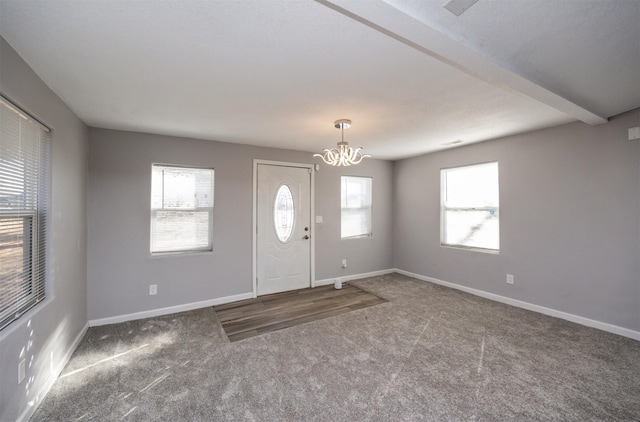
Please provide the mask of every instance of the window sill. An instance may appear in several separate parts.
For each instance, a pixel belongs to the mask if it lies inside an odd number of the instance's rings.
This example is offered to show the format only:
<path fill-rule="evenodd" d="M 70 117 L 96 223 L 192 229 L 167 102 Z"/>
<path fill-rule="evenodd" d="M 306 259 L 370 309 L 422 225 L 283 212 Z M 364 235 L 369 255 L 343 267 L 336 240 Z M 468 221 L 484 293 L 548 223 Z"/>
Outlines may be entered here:
<path fill-rule="evenodd" d="M 150 253 L 150 258 L 155 259 L 170 257 L 194 256 L 203 255 L 214 255 L 213 251 L 208 250 L 206 251 L 188 251 L 166 252 L 160 252 Z"/>
<path fill-rule="evenodd" d="M 341 240 L 346 240 L 363 239 L 372 239 L 373 237 L 373 235 L 359 235 L 359 236 L 341 237 Z"/>
<path fill-rule="evenodd" d="M 468 247 L 457 245 L 440 244 L 441 248 L 453 249 L 465 251 L 470 251 L 484 253 L 492 255 L 498 255 L 500 254 L 500 250 L 489 249 L 474 247 Z"/>

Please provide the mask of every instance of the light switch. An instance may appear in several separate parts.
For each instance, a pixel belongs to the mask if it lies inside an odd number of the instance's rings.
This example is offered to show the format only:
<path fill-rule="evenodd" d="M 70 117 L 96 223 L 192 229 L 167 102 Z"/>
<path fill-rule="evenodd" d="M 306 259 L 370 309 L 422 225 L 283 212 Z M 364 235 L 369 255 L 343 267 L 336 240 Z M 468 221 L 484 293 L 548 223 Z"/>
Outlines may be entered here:
<path fill-rule="evenodd" d="M 323 216 L 318 216 L 314 217 L 316 218 L 316 223 L 319 224 L 323 223 Z"/>

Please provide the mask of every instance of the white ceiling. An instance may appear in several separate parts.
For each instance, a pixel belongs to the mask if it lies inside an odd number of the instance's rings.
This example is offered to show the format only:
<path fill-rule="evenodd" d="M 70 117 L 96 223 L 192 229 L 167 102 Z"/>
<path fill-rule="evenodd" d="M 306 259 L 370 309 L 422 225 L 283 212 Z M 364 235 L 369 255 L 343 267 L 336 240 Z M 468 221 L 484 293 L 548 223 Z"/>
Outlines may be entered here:
<path fill-rule="evenodd" d="M 458 17 L 443 7 L 448 0 L 193 1 L 153 0 L 145 1 L 0 0 L 0 34 L 87 125 L 92 126 L 317 152 L 336 143 L 341 138 L 332 121 L 346 117 L 354 122 L 344 137 L 354 146 L 361 146 L 376 158 L 398 159 L 447 148 L 452 141 L 475 142 L 579 120 L 596 125 L 615 115 L 640 106 L 640 0 L 480 0 Z"/>

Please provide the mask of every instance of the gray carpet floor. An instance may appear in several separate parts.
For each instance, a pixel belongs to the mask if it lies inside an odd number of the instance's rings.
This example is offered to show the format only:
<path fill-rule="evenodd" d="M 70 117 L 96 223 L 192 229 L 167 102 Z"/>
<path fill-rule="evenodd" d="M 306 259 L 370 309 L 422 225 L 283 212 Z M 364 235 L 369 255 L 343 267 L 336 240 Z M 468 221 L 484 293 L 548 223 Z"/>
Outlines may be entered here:
<path fill-rule="evenodd" d="M 392 274 L 353 282 L 360 287 L 382 297 L 390 302 L 229 344 L 212 308 L 119 324 L 91 328 L 31 421 L 274 421 L 551 420 L 574 421 L 599 420 L 640 421 L 640 342 L 487 300 L 396 274 Z"/>

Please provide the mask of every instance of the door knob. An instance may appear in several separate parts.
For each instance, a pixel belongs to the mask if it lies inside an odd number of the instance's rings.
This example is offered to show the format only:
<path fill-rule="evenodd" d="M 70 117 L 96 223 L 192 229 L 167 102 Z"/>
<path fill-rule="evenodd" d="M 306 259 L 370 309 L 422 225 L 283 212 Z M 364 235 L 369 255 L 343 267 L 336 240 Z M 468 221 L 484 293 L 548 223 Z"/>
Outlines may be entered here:
<path fill-rule="evenodd" d="M 309 230 L 309 227 L 305 227 L 304 230 L 307 231 Z"/>
<path fill-rule="evenodd" d="M 305 240 L 309 239 L 309 237 L 310 236 L 306 235 L 302 238 Z"/>

